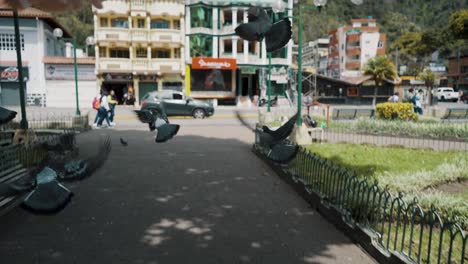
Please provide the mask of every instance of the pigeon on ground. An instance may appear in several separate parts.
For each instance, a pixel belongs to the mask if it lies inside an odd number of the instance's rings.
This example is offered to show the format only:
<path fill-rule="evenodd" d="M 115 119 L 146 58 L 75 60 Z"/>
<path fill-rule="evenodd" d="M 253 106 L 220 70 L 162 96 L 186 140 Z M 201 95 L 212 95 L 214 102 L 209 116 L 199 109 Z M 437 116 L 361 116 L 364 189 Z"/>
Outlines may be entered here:
<path fill-rule="evenodd" d="M 284 18 L 280 21 L 273 24 L 263 8 L 257 6 L 249 7 L 248 14 L 248 18 L 249 22 L 241 24 L 235 29 L 236 35 L 247 41 L 262 41 L 265 37 L 266 49 L 267 52 L 272 52 L 281 48 L 287 44 L 291 38 L 292 32 L 291 22 L 288 18 Z"/>
<path fill-rule="evenodd" d="M 180 127 L 178 124 L 170 124 L 167 118 L 167 116 L 156 111 L 142 110 L 135 110 L 135 114 L 136 113 L 140 121 L 144 123 L 148 123 L 150 131 L 156 131 L 156 137 L 155 141 L 158 143 L 165 142 L 172 138 L 177 134 Z"/>
<path fill-rule="evenodd" d="M 269 127 L 265 126 L 262 127 L 261 131 L 255 131 L 241 116 L 237 111 L 236 115 L 242 125 L 246 126 L 256 133 L 258 137 L 257 140 L 258 144 L 265 150 L 267 154 L 267 158 L 275 162 L 284 164 L 291 162 L 297 154 L 299 150 L 299 146 L 288 141 L 287 139 L 292 132 L 294 128 L 297 117 L 297 113 L 293 116 L 284 124 L 278 129 L 273 131 Z"/>
<path fill-rule="evenodd" d="M 128 145 L 128 142 L 124 139 L 121 137 L 120 136 L 120 141 L 121 145 L 126 146 Z"/>
<path fill-rule="evenodd" d="M 65 207 L 68 203 L 72 197 L 73 193 L 60 183 L 58 182 L 57 177 L 57 173 L 49 167 L 46 167 L 37 175 L 36 179 L 37 185 L 33 191 L 27 195 L 23 203 L 23 207 L 34 212 L 41 213 L 55 213 L 59 211 Z"/>

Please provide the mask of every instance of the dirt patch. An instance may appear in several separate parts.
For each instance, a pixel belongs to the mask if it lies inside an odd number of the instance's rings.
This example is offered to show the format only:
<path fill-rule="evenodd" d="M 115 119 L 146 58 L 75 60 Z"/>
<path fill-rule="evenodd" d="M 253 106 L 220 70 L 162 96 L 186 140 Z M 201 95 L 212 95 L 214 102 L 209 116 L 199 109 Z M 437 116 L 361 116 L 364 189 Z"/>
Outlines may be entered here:
<path fill-rule="evenodd" d="M 468 190 L 468 180 L 461 180 L 459 181 L 442 184 L 436 187 L 435 190 L 438 190 L 443 192 L 452 193 L 462 193 Z"/>

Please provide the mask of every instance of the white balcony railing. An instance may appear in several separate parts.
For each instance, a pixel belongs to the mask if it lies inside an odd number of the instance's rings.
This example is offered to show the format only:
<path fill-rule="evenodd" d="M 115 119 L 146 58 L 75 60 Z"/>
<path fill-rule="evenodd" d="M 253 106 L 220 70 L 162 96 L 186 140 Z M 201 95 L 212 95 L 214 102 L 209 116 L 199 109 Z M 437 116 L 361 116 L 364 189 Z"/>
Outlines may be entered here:
<path fill-rule="evenodd" d="M 124 28 L 98 28 L 97 31 L 97 41 L 130 41 L 130 37 L 129 30 Z"/>
<path fill-rule="evenodd" d="M 131 39 L 132 41 L 141 42 L 147 42 L 148 40 L 148 31 L 145 29 L 133 29 L 129 32 L 131 32 Z"/>
<path fill-rule="evenodd" d="M 148 71 L 149 67 L 149 60 L 147 59 L 141 58 L 143 59 L 133 59 L 132 62 L 132 71 L 139 72 L 143 72 Z"/>
<path fill-rule="evenodd" d="M 131 60 L 126 58 L 99 58 L 99 63 L 97 66 L 97 70 L 99 71 L 120 72 L 127 71 L 131 71 L 132 67 L 131 66 Z"/>
<path fill-rule="evenodd" d="M 172 1 L 155 1 L 150 3 L 149 3 L 146 10 L 150 12 L 150 14 L 157 16 L 163 16 L 167 17 L 168 16 L 179 17 L 183 15 L 184 13 L 185 6 L 182 2 Z"/>
<path fill-rule="evenodd" d="M 166 29 L 151 29 L 150 34 L 150 40 L 151 42 L 168 43 L 175 43 L 179 44 L 183 43 L 183 39 L 182 39 L 180 30 Z"/>
<path fill-rule="evenodd" d="M 182 65 L 181 60 L 182 59 L 177 58 L 171 59 L 167 58 L 169 59 L 152 59 L 151 62 L 151 69 L 162 73 L 167 72 L 182 72 L 184 65 Z"/>

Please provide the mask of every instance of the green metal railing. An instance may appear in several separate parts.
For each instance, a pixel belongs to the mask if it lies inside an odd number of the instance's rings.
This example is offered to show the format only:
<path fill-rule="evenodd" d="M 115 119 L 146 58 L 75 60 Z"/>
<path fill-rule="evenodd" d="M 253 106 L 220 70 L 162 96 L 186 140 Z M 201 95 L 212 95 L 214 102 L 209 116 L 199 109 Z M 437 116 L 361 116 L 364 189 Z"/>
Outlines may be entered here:
<path fill-rule="evenodd" d="M 370 183 L 366 180 L 361 180 L 356 176 L 305 149 L 301 148 L 296 158 L 287 166 L 283 167 L 284 172 L 296 182 L 301 182 L 308 193 L 314 193 L 318 195 L 325 206 L 332 207 L 341 213 L 346 222 L 363 230 L 373 238 L 374 245 L 388 254 L 394 254 L 411 263 L 463 263 L 468 262 L 466 251 L 467 238 L 464 228 L 454 219 L 444 221 L 434 207 L 425 210 L 418 203 L 417 198 L 407 204 L 403 199 L 403 193 L 393 196 L 388 189 L 379 187 L 376 182 Z M 256 145 L 256 151 L 262 154 L 267 153 Z"/>

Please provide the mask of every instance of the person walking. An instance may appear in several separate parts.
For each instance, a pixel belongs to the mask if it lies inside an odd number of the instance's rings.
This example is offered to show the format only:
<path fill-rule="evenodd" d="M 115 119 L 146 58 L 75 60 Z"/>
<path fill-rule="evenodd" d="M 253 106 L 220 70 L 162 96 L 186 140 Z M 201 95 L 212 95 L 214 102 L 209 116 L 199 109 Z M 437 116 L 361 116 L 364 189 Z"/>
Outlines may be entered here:
<path fill-rule="evenodd" d="M 97 125 L 99 118 L 99 113 L 101 102 L 101 93 L 97 94 L 95 98 L 93 99 L 92 106 L 96 111 L 96 115 L 93 123 L 93 127 L 97 127 Z"/>
<path fill-rule="evenodd" d="M 458 98 L 457 102 L 459 103 L 463 103 L 463 90 L 459 89 L 458 94 Z"/>
<path fill-rule="evenodd" d="M 97 128 L 101 128 L 104 120 L 105 118 L 108 127 L 112 127 L 112 126 L 109 119 L 109 115 L 110 107 L 108 101 L 108 96 L 107 92 L 103 92 L 103 94 L 101 97 L 101 101 L 99 113 L 99 119 L 97 124 Z"/>
<path fill-rule="evenodd" d="M 423 115 L 422 103 L 423 95 L 423 90 L 419 88 L 418 93 L 414 94 L 412 101 L 413 102 L 414 112 L 420 114 L 418 115 Z"/>
<path fill-rule="evenodd" d="M 110 93 L 107 98 L 108 100 L 109 105 L 110 109 L 109 116 L 110 124 L 113 126 L 115 126 L 114 119 L 115 112 L 115 108 L 118 103 L 117 98 L 113 89 L 112 91 L 111 89 Z"/>

